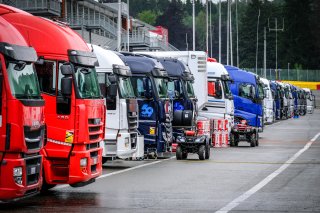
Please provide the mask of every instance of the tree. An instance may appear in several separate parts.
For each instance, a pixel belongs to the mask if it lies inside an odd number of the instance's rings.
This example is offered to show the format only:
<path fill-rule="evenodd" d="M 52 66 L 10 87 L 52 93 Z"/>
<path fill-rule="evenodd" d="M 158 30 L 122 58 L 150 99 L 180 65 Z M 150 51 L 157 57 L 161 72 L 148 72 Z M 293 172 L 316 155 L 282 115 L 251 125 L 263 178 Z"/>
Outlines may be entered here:
<path fill-rule="evenodd" d="M 172 0 L 169 4 L 165 11 L 157 18 L 156 25 L 160 25 L 165 27 L 168 29 L 169 37 L 169 42 L 179 49 L 184 49 L 186 48 L 185 37 L 186 33 L 190 33 L 190 29 L 189 29 L 185 26 L 183 22 L 183 18 L 185 17 L 185 14 L 183 10 L 183 5 L 181 1 L 179 0 Z"/>
<path fill-rule="evenodd" d="M 153 25 L 157 22 L 156 21 L 158 15 L 154 12 L 150 10 L 145 10 L 141 12 L 138 15 L 138 19 L 139 19 L 151 25 Z"/>

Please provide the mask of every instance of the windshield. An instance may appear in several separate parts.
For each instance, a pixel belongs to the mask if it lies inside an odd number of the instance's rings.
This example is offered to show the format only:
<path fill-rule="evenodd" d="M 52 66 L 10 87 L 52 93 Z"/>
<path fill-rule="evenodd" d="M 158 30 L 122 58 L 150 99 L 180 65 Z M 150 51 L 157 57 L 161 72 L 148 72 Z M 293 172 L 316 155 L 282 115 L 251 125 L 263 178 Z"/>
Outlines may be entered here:
<path fill-rule="evenodd" d="M 183 90 L 182 85 L 180 80 L 176 79 L 172 81 L 169 81 L 167 85 L 168 93 L 169 97 L 172 99 L 178 99 L 183 97 Z"/>
<path fill-rule="evenodd" d="M 95 98 L 100 98 L 101 96 L 100 90 L 96 74 L 95 68 L 86 67 L 82 67 L 76 66 L 75 69 L 75 75 L 76 85 L 78 88 L 78 90 L 80 98 L 86 99 Z"/>
<path fill-rule="evenodd" d="M 135 96 L 131 82 L 129 78 L 121 77 L 119 77 L 119 88 L 121 97 L 125 99 L 128 98 L 134 98 Z"/>
<path fill-rule="evenodd" d="M 263 99 L 264 97 L 264 88 L 263 84 L 258 84 L 258 98 Z"/>
<path fill-rule="evenodd" d="M 190 81 L 186 81 L 185 84 L 187 93 L 189 98 L 195 98 L 194 90 L 193 87 L 193 83 Z"/>
<path fill-rule="evenodd" d="M 156 88 L 159 98 L 167 98 L 167 86 L 166 82 L 164 78 L 154 78 Z"/>
<path fill-rule="evenodd" d="M 227 97 L 232 95 L 229 87 L 228 81 L 222 81 L 223 87 L 225 92 L 225 96 Z"/>
<path fill-rule="evenodd" d="M 19 98 L 24 99 L 29 99 L 40 98 L 40 91 L 38 83 L 38 81 L 33 64 L 23 64 L 24 62 L 20 63 L 23 65 L 19 65 L 15 62 L 9 62 L 7 68 L 10 86 L 11 91 L 12 95 L 19 99 Z"/>

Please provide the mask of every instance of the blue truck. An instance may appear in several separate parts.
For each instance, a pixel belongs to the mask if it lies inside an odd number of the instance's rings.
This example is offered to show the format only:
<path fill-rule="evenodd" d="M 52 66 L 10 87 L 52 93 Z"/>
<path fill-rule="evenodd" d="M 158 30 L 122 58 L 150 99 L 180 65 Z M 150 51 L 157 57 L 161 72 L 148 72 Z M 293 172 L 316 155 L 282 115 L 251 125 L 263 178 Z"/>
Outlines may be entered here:
<path fill-rule="evenodd" d="M 144 137 L 144 147 L 145 155 L 152 158 L 161 157 L 167 157 L 171 154 L 172 146 L 172 105 L 167 92 L 167 83 L 169 79 L 167 72 L 158 60 L 146 57 L 141 55 L 129 53 L 121 53 L 125 56 L 121 56 L 122 60 L 130 67 L 132 73 L 131 82 L 138 102 L 139 112 L 139 125 L 138 130 Z"/>
<path fill-rule="evenodd" d="M 235 115 L 234 119 L 236 124 L 241 124 L 241 126 L 235 125 L 232 131 L 230 141 L 231 145 L 237 146 L 239 141 L 244 140 L 248 141 L 252 147 L 257 146 L 259 137 L 258 132 L 263 131 L 263 105 L 264 93 L 263 84 L 260 80 L 259 76 L 249 72 L 240 69 L 236 67 L 232 66 L 225 65 L 225 67 L 233 81 L 230 84 L 230 89 L 233 95 L 234 99 Z M 243 121 L 246 121 L 247 126 Z"/>

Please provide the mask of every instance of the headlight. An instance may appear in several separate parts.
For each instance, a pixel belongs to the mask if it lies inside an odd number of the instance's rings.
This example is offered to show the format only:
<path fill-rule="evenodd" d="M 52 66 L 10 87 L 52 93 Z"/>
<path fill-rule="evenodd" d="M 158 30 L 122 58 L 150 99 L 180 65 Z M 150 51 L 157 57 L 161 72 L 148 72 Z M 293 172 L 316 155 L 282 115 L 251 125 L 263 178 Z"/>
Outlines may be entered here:
<path fill-rule="evenodd" d="M 195 141 L 197 143 L 201 142 L 201 138 L 199 137 L 200 138 L 196 138 Z"/>
<path fill-rule="evenodd" d="M 80 166 L 82 167 L 86 167 L 87 165 L 87 158 L 82 158 L 80 161 Z"/>
<path fill-rule="evenodd" d="M 127 136 L 125 139 L 125 147 L 127 148 L 129 145 L 129 138 Z"/>
<path fill-rule="evenodd" d="M 14 179 L 17 184 L 22 185 L 22 167 L 16 167 L 14 168 L 13 169 L 13 175 Z"/>
<path fill-rule="evenodd" d="M 22 176 L 22 167 L 17 167 L 13 168 L 13 176 L 15 177 Z"/>

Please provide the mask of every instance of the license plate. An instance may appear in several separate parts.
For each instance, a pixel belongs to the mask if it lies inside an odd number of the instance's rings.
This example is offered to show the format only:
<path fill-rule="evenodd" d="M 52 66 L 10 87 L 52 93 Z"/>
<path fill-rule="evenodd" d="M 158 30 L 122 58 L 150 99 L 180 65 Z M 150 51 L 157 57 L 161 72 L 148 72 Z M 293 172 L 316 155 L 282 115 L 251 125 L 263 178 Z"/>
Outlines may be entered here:
<path fill-rule="evenodd" d="M 93 164 L 97 164 L 98 163 L 98 159 L 99 158 L 95 157 L 91 159 L 93 159 Z"/>
<path fill-rule="evenodd" d="M 31 167 L 30 169 L 30 173 L 31 175 L 36 173 L 36 167 Z"/>

